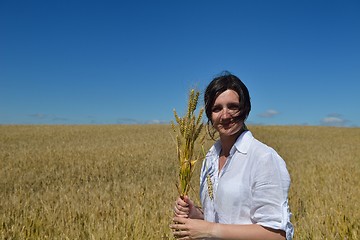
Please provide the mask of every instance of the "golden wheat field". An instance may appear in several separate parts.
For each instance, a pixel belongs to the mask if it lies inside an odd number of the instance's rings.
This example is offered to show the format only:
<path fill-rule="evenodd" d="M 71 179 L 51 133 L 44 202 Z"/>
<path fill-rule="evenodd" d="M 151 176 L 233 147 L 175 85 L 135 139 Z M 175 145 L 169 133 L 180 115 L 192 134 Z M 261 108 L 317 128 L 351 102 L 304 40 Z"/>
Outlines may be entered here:
<path fill-rule="evenodd" d="M 173 239 L 168 226 L 171 222 L 173 202 L 177 196 L 176 182 L 177 174 L 176 149 L 170 125 L 109 125 L 79 126 L 11 126 L 1 125 L 0 130 L 0 239 Z M 360 128 L 343 128 L 300 126 L 249 126 L 255 137 L 276 149 L 286 161 L 292 180 L 290 192 L 290 204 L 293 214 L 292 221 L 295 227 L 295 239 L 360 239 L 360 233 L 360 147 Z M 198 199 L 198 168 L 193 179 L 194 190 L 189 194 L 192 199 Z M 213 143 L 207 140 L 206 148 Z"/>

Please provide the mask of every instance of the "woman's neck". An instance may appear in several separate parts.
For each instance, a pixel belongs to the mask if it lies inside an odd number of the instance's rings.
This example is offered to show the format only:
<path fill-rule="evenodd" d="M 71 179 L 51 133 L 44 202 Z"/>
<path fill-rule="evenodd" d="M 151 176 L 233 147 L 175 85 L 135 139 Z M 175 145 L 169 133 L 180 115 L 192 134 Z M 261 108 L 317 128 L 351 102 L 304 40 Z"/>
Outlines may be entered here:
<path fill-rule="evenodd" d="M 239 136 L 240 136 L 243 131 L 243 129 L 235 134 L 230 136 L 220 136 L 221 148 L 222 146 L 221 155 L 227 156 L 225 157 L 229 156 L 230 152 L 231 149 L 234 144 Z"/>

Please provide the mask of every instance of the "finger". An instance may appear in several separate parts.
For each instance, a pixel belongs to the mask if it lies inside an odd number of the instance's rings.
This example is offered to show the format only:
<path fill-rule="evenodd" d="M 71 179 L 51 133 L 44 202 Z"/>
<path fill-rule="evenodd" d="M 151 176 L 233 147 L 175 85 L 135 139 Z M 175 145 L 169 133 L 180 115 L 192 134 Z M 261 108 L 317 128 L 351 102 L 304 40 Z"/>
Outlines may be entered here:
<path fill-rule="evenodd" d="M 194 205 L 194 203 L 187 195 L 186 197 L 185 195 L 184 200 L 189 208 Z"/>
<path fill-rule="evenodd" d="M 183 231 L 187 230 L 186 226 L 184 224 L 174 223 L 176 224 L 171 224 L 169 227 L 177 232 Z"/>
<path fill-rule="evenodd" d="M 173 233 L 174 237 L 178 238 L 183 237 L 187 237 L 188 235 L 188 231 L 173 231 Z"/>
<path fill-rule="evenodd" d="M 179 223 L 180 225 L 184 226 L 184 225 L 188 219 L 186 218 L 178 217 L 174 217 L 173 220 L 173 222 Z"/>
<path fill-rule="evenodd" d="M 179 197 L 176 202 L 177 205 L 187 207 L 188 205 L 188 203 Z"/>
<path fill-rule="evenodd" d="M 184 218 L 188 218 L 188 215 L 180 215 L 174 214 L 174 217 Z"/>
<path fill-rule="evenodd" d="M 188 236 L 183 236 L 185 237 L 181 236 L 174 236 L 175 239 L 180 240 L 185 240 L 192 239 Z"/>
<path fill-rule="evenodd" d="M 174 206 L 178 209 L 177 210 L 181 211 L 179 212 L 184 212 L 185 213 L 189 212 L 189 208 L 187 207 L 186 207 L 179 205 Z"/>
<path fill-rule="evenodd" d="M 177 216 L 182 217 L 185 218 L 183 217 L 187 218 L 188 216 L 188 212 L 183 212 L 179 210 L 175 207 L 174 206 L 174 210 L 172 211 L 174 211 L 174 215 Z"/>
<path fill-rule="evenodd" d="M 186 205 L 182 205 L 178 204 L 174 206 L 180 211 L 185 212 L 189 211 L 190 208 Z"/>

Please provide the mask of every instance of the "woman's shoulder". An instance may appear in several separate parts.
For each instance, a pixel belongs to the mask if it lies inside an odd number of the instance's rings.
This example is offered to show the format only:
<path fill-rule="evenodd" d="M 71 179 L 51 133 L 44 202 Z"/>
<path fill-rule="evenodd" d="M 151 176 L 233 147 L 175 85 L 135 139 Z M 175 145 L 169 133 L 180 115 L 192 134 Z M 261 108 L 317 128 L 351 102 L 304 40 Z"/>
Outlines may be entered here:
<path fill-rule="evenodd" d="M 256 138 L 256 136 L 255 138 L 249 130 L 246 134 L 247 137 L 246 138 L 249 146 L 248 147 L 248 151 L 258 153 L 269 153 L 273 151 L 274 151 L 274 149 Z"/>
<path fill-rule="evenodd" d="M 274 148 L 270 146 L 255 138 L 254 138 L 249 149 L 249 151 L 253 157 L 254 155 L 256 159 L 261 160 L 267 159 L 271 159 L 283 160 L 282 158 Z"/>

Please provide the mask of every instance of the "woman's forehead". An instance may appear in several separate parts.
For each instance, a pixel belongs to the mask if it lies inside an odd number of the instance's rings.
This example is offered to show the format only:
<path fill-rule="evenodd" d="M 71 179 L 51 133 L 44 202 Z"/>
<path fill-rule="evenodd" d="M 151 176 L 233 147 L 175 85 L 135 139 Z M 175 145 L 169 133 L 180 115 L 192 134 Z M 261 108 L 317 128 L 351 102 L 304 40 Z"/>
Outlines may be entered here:
<path fill-rule="evenodd" d="M 221 102 L 239 102 L 239 96 L 237 92 L 231 89 L 228 89 L 221 93 L 217 96 L 214 103 Z"/>

